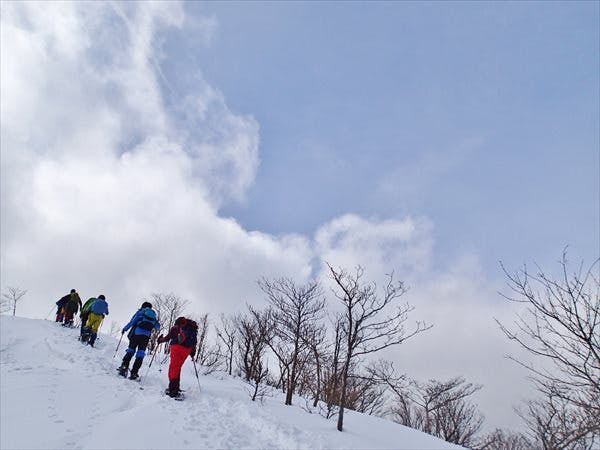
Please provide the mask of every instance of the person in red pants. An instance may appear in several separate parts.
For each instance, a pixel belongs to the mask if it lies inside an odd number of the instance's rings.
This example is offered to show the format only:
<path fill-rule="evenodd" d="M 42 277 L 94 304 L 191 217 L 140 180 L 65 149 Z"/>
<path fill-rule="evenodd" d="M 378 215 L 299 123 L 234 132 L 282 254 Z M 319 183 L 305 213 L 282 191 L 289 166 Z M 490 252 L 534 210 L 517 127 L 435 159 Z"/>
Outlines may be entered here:
<path fill-rule="evenodd" d="M 193 359 L 196 350 L 198 325 L 195 321 L 182 317 L 176 319 L 175 323 L 166 336 L 160 335 L 157 342 L 161 343 L 169 341 L 170 345 L 170 361 L 168 373 L 169 382 L 169 386 L 165 393 L 171 397 L 178 397 L 181 395 L 180 386 L 180 379 L 181 367 L 189 354 Z"/>

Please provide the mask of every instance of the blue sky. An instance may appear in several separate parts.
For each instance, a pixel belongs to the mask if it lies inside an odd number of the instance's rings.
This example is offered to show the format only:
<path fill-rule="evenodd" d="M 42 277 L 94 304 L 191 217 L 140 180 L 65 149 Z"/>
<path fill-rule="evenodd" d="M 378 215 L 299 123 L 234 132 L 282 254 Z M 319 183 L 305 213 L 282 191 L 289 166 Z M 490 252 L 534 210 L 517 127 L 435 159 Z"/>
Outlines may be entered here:
<path fill-rule="evenodd" d="M 515 352 L 493 320 L 510 323 L 519 309 L 497 294 L 504 288 L 499 259 L 511 270 L 534 261 L 551 273 L 567 244 L 572 262 L 591 261 L 600 255 L 599 10 L 598 2 L 414 2 L 231 2 L 168 2 L 2 2 L 1 24 L 1 170 L 0 183 L 1 289 L 12 285 L 28 291 L 18 313 L 42 319 L 56 300 L 75 287 L 85 298 L 105 293 L 114 327 L 125 325 L 142 300 L 154 293 L 172 293 L 190 301 L 190 313 L 217 315 L 242 311 L 247 303 L 265 305 L 257 279 L 287 276 L 302 284 L 314 277 L 329 284 L 323 260 L 337 267 L 365 266 L 369 280 L 381 282 L 392 270 L 411 287 L 405 300 L 416 307 L 410 318 L 434 324 L 433 329 L 384 356 L 399 362 L 400 369 L 415 379 L 462 377 L 485 386 L 476 399 L 487 417 L 486 426 L 520 427 L 512 406 L 534 394 L 524 372 L 504 357 Z"/>
<path fill-rule="evenodd" d="M 599 249 L 599 65 L 598 4 L 594 2 L 540 2 L 506 3 L 464 2 L 412 3 L 311 2 L 307 3 L 214 2 L 186 4 L 186 11 L 215 15 L 219 25 L 210 45 L 200 45 L 186 35 L 166 41 L 169 56 L 164 65 L 176 79 L 190 74 L 176 74 L 184 66 L 200 67 L 205 78 L 223 92 L 233 111 L 254 116 L 261 127 L 260 168 L 245 201 L 222 209 L 247 227 L 275 233 L 289 232 L 312 233 L 321 223 L 347 211 L 380 218 L 424 215 L 435 223 L 436 244 L 443 253 L 478 252 L 488 271 L 497 271 L 499 259 L 519 264 L 526 260 L 554 261 L 566 244 L 579 256 L 593 260 Z"/>

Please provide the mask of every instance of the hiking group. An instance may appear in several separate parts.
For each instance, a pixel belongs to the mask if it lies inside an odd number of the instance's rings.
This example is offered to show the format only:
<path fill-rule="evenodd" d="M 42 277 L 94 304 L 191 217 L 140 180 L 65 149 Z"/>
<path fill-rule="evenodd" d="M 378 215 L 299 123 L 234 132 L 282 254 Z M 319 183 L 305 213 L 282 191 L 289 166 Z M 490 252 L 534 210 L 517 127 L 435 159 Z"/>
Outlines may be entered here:
<path fill-rule="evenodd" d="M 129 374 L 129 379 L 134 380 L 139 379 L 139 370 L 142 364 L 152 335 L 160 330 L 160 324 L 151 302 L 144 301 L 140 307 L 121 331 L 121 340 L 126 331 L 129 343 L 117 372 L 125 378 Z M 189 355 L 193 360 L 196 350 L 198 325 L 194 320 L 179 316 L 166 335 L 159 335 L 156 339 L 154 353 L 158 349 L 158 344 L 169 342 L 169 348 L 170 360 L 168 372 L 169 385 L 165 393 L 176 399 L 181 397 L 180 381 L 181 367 Z M 82 307 L 80 296 L 73 288 L 70 293 L 66 295 L 56 302 L 57 307 L 56 322 L 62 322 L 63 327 L 73 327 L 73 316 L 80 310 L 81 326 L 79 340 L 83 343 L 93 347 L 96 340 L 98 331 L 105 316 L 109 314 L 105 295 L 89 298 Z M 129 365 L 135 354 L 135 358 L 130 371 Z"/>

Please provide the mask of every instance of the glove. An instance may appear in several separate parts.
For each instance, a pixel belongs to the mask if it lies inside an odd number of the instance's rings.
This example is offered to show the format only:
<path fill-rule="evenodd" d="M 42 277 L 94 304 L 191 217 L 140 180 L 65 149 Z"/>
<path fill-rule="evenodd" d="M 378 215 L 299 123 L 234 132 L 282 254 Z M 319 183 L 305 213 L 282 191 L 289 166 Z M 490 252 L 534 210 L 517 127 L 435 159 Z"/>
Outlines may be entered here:
<path fill-rule="evenodd" d="M 123 335 L 124 334 L 126 330 L 124 328 L 121 333 Z"/>
<path fill-rule="evenodd" d="M 164 342 L 164 337 L 162 334 L 158 336 L 157 342 L 160 343 Z"/>
<path fill-rule="evenodd" d="M 192 360 L 195 356 L 196 352 L 196 348 L 193 348 L 190 354 L 190 358 L 191 356 Z"/>

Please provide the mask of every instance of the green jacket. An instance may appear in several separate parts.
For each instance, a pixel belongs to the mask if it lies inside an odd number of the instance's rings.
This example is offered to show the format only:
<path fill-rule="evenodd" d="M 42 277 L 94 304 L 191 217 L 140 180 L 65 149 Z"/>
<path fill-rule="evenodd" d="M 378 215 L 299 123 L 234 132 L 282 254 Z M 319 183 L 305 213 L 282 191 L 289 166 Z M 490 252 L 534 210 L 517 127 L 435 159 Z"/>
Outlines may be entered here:
<path fill-rule="evenodd" d="M 92 297 L 93 298 L 89 298 L 82 307 L 80 317 L 89 314 L 91 306 L 96 300 L 96 298 Z"/>

